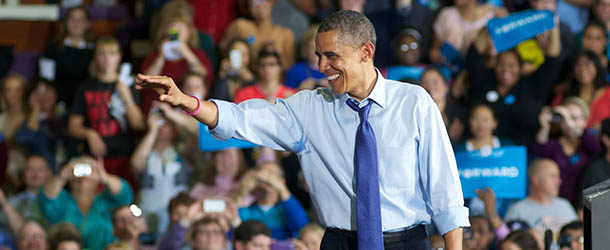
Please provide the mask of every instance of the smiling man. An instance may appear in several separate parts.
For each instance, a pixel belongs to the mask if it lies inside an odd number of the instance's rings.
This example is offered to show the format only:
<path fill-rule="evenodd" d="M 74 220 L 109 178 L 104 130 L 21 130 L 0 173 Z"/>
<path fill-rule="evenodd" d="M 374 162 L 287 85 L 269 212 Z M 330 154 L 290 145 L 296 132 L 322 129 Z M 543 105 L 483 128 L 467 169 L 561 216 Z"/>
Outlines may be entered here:
<path fill-rule="evenodd" d="M 424 225 L 433 223 L 444 238 L 447 249 L 461 249 L 461 227 L 468 227 L 468 210 L 464 206 L 455 160 L 441 115 L 430 96 L 421 87 L 384 79 L 373 63 L 376 39 L 375 31 L 370 21 L 362 14 L 352 11 L 339 11 L 330 16 L 320 25 L 316 39 L 316 53 L 319 58 L 319 68 L 328 78 L 331 88 L 302 91 L 284 100 L 278 98 L 274 105 L 264 100 L 248 100 L 238 105 L 218 100 L 204 101 L 184 95 L 169 77 L 137 75 L 138 88 L 152 88 L 159 93 L 161 100 L 180 107 L 211 128 L 211 133 L 220 139 L 237 138 L 275 149 L 293 151 L 298 155 L 314 204 L 326 229 L 321 249 L 430 249 Z"/>

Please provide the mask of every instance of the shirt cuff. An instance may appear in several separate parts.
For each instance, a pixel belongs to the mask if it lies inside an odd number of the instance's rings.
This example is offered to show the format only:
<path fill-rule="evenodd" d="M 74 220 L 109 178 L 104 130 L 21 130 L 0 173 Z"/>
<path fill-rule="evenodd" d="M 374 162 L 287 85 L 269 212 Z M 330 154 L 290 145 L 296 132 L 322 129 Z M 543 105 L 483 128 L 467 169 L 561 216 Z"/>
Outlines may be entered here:
<path fill-rule="evenodd" d="M 226 140 L 232 138 L 235 132 L 236 128 L 236 123 L 232 108 L 236 104 L 221 100 L 217 100 L 209 100 L 217 106 L 218 112 L 218 120 L 217 124 L 215 128 L 210 130 L 210 134 L 217 139 L 222 140 Z"/>
<path fill-rule="evenodd" d="M 463 227 L 469 227 L 470 225 L 469 221 L 468 208 L 461 206 L 459 207 L 454 207 L 448 208 L 442 211 L 435 214 L 432 219 L 436 226 L 439 232 L 441 236 L 452 230 Z"/>

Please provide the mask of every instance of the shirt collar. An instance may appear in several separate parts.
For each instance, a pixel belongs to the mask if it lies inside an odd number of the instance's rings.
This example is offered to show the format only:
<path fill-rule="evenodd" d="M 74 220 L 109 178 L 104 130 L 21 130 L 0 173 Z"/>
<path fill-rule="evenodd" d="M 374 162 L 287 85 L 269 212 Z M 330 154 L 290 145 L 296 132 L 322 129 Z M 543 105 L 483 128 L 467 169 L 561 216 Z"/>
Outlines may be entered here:
<path fill-rule="evenodd" d="M 380 106 L 382 109 L 385 108 L 386 101 L 385 80 L 385 79 L 381 73 L 376 67 L 375 70 L 377 74 L 377 79 L 373 88 L 371 92 L 368 97 L 367 97 L 362 101 L 369 99 Z M 345 103 L 350 96 L 346 93 L 339 97 L 341 102 L 341 103 Z"/>

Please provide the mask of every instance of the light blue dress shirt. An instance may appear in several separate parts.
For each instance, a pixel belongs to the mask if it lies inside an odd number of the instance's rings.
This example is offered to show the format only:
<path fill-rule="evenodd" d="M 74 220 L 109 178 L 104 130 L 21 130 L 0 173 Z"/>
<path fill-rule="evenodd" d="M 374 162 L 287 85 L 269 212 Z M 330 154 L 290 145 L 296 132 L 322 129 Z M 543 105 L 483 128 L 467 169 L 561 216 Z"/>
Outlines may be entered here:
<path fill-rule="evenodd" d="M 439 110 L 427 92 L 419 86 L 384 79 L 378 71 L 378 77 L 371 94 L 358 105 L 362 107 L 372 100 L 376 103 L 370 109 L 369 120 L 376 136 L 378 152 L 382 226 L 383 231 L 391 231 L 416 225 L 434 223 L 441 235 L 456 228 L 469 226 L 468 209 L 463 206 L 463 197 L 453 151 Z M 220 139 L 237 138 L 278 150 L 294 151 L 298 156 L 316 209 L 324 226 L 348 230 L 356 230 L 354 155 L 356 130 L 360 122 L 359 115 L 346 105 L 347 94 L 337 96 L 327 89 L 301 91 L 286 99 L 279 99 L 273 104 L 261 99 L 254 99 L 235 104 L 213 99 L 219 109 L 217 126 L 211 130 L 212 135 Z"/>

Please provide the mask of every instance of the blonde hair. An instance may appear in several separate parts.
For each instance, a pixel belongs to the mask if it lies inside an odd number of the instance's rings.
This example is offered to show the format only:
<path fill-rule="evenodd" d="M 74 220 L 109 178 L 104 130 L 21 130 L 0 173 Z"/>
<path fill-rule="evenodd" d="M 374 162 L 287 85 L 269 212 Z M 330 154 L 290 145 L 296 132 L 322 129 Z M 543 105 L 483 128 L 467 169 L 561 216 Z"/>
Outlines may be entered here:
<path fill-rule="evenodd" d="M 94 58 L 91 63 L 90 66 L 90 72 L 93 76 L 100 72 L 100 65 L 98 65 L 96 58 L 97 58 L 97 54 L 103 49 L 108 48 L 114 48 L 119 53 L 121 53 L 121 48 L 119 43 L 117 39 L 111 36 L 103 36 L 99 38 L 98 38 L 95 45 Z"/>
<path fill-rule="evenodd" d="M 192 17 L 188 17 L 183 15 L 176 14 L 176 15 L 166 18 L 162 18 L 161 23 L 158 28 L 156 32 L 154 37 L 154 41 L 155 47 L 159 47 L 165 38 L 166 38 L 168 27 L 172 24 L 177 22 L 181 22 L 186 25 L 189 31 L 189 37 L 187 41 L 187 45 L 192 48 L 199 48 L 198 32 L 193 23 Z"/>
<path fill-rule="evenodd" d="M 581 109 L 582 112 L 585 120 L 587 120 L 589 117 L 590 111 L 589 107 L 586 103 L 585 101 L 578 97 L 574 96 L 568 98 L 563 101 L 563 106 L 572 105 L 574 105 Z"/>
<path fill-rule="evenodd" d="M 313 24 L 315 25 L 310 25 L 304 32 L 302 38 L 300 42 L 300 56 L 304 59 L 307 55 L 307 51 L 304 50 L 307 49 L 307 46 L 310 41 L 315 40 L 316 34 L 317 36 L 317 31 L 319 27 L 319 24 Z"/>
<path fill-rule="evenodd" d="M 325 231 L 323 227 L 316 223 L 310 223 L 303 227 L 299 233 L 299 239 L 303 240 L 302 239 L 303 235 L 307 233 L 313 233 L 320 237 L 321 239 L 323 236 Z"/>
<path fill-rule="evenodd" d="M 2 82 L 1 94 L 0 99 L 0 107 L 2 111 L 6 111 L 7 107 L 8 104 L 6 103 L 5 92 L 5 85 L 11 80 L 18 82 L 19 86 L 20 87 L 21 87 L 23 91 L 23 95 L 21 99 L 22 108 L 25 113 L 26 111 L 29 106 L 27 103 L 27 92 L 26 94 L 27 83 L 26 79 L 20 74 L 12 72 L 12 73 L 7 74 L 4 78 Z"/>

